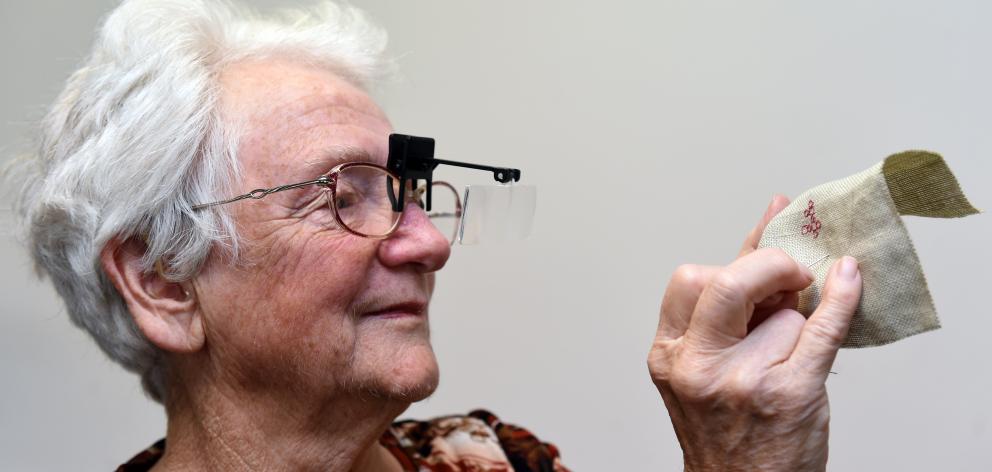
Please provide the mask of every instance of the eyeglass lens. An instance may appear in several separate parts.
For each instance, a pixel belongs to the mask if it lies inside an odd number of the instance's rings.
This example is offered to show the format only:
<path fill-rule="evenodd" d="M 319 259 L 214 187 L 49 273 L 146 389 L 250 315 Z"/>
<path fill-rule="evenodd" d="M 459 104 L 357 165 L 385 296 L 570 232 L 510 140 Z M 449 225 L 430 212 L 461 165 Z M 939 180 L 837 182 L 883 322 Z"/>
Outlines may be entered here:
<path fill-rule="evenodd" d="M 339 222 L 344 225 L 351 231 L 365 236 L 380 237 L 390 234 L 399 222 L 402 213 L 393 212 L 392 199 L 399 195 L 399 182 L 383 169 L 374 166 L 356 165 L 343 168 L 338 173 L 336 187 L 333 198 L 329 203 L 336 212 Z M 449 243 L 453 241 L 456 234 L 460 213 L 457 194 L 451 186 L 438 181 L 432 188 L 432 207 L 428 216 L 437 229 L 448 239 Z M 407 188 L 406 197 L 423 207 L 426 196 L 422 189 Z"/>

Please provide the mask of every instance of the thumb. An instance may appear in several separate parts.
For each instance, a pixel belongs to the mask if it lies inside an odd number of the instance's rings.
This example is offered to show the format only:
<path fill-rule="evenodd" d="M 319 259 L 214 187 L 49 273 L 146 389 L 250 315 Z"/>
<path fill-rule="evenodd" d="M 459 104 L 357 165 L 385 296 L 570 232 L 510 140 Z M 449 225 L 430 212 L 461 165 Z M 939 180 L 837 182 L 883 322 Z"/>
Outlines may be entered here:
<path fill-rule="evenodd" d="M 862 287 L 862 280 L 857 261 L 853 257 L 845 256 L 835 263 L 828 274 L 822 299 L 814 313 L 806 320 L 798 342 L 790 360 L 803 371 L 826 377 L 835 359 L 837 352 L 847 336 L 851 320 L 860 303 Z"/>

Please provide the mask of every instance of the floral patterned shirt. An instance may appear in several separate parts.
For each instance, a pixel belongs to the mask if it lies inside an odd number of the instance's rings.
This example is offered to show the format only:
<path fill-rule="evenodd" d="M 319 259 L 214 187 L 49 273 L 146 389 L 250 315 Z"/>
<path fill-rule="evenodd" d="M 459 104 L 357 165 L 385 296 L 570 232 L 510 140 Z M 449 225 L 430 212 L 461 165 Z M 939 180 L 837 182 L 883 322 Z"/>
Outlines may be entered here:
<path fill-rule="evenodd" d="M 501 422 L 496 416 L 486 410 L 475 410 L 464 416 L 445 416 L 426 421 L 405 420 L 394 423 L 380 438 L 380 443 L 396 457 L 405 472 L 570 472 L 561 464 L 559 452 L 554 445 L 542 442 L 527 430 Z M 144 472 L 150 470 L 164 453 L 166 439 L 162 439 L 118 468 L 116 472 Z"/>

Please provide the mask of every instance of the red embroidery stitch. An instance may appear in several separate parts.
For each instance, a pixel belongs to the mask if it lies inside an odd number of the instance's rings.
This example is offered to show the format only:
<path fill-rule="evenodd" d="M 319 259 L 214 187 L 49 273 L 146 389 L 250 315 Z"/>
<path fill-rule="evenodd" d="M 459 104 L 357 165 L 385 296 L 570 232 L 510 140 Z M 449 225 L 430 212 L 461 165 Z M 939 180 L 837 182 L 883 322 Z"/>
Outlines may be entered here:
<path fill-rule="evenodd" d="M 815 206 L 813 200 L 809 200 L 808 207 L 804 212 L 804 216 L 809 219 L 809 223 L 805 224 L 802 228 L 802 234 L 805 235 L 812 234 L 814 239 L 818 238 L 822 223 L 816 216 Z"/>

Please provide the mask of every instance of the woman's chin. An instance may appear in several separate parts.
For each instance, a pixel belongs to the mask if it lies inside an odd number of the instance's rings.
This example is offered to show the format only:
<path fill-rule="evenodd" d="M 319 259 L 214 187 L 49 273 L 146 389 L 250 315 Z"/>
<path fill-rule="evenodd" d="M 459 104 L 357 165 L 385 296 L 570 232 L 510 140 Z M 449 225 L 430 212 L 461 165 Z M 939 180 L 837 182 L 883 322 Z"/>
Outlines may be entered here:
<path fill-rule="evenodd" d="M 430 375 L 426 375 L 416 380 L 410 379 L 406 382 L 398 382 L 394 385 L 390 397 L 408 402 L 415 402 L 423 400 L 432 395 L 438 386 L 439 378 L 436 368 Z"/>
<path fill-rule="evenodd" d="M 390 356 L 374 356 L 378 360 L 365 371 L 372 375 L 366 375 L 361 391 L 374 397 L 414 402 L 427 398 L 436 390 L 439 380 L 439 368 L 433 351 L 428 342 L 421 345 L 409 346 Z"/>
<path fill-rule="evenodd" d="M 408 354 L 401 363 L 395 364 L 391 370 L 390 375 L 392 386 L 391 396 L 413 402 L 422 400 L 430 396 L 437 388 L 439 381 L 439 368 L 433 351 L 429 346 L 425 349 L 419 349 Z"/>

